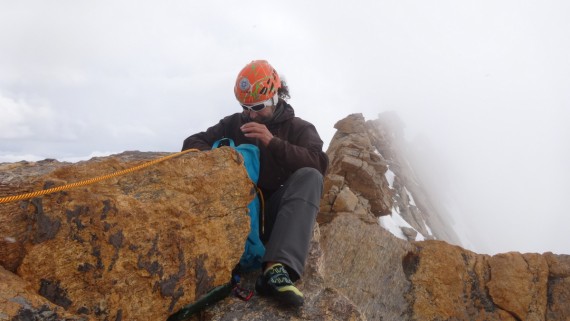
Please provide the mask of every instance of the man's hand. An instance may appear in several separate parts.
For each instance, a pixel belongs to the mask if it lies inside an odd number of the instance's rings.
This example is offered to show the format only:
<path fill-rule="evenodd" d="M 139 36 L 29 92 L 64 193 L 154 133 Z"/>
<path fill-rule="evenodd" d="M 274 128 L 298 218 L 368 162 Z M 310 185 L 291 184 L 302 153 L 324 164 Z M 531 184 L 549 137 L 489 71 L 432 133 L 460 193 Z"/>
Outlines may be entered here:
<path fill-rule="evenodd" d="M 267 146 L 273 137 L 271 133 L 264 124 L 254 122 L 250 122 L 245 124 L 240 128 L 246 137 L 251 138 L 256 138 L 260 140 L 263 146 Z"/>

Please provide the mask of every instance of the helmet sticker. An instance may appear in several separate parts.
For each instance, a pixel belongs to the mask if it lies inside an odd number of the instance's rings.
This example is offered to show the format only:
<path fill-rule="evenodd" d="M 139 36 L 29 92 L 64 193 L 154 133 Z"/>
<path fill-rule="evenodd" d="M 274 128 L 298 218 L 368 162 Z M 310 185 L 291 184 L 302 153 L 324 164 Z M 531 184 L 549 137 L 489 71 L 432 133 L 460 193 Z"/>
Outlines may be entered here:
<path fill-rule="evenodd" d="M 240 90 L 245 91 L 247 91 L 250 87 L 251 86 L 249 80 L 245 77 L 243 77 L 239 82 L 239 86 Z"/>

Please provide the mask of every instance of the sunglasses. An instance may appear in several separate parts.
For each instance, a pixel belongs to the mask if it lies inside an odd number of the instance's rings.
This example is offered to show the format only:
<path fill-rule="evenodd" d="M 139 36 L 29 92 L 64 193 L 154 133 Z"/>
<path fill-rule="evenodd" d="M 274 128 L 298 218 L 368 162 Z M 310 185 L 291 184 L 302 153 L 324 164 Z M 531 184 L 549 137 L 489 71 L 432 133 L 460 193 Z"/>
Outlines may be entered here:
<path fill-rule="evenodd" d="M 255 112 L 259 112 L 266 108 L 274 105 L 274 100 L 275 99 L 271 98 L 258 104 L 252 105 L 247 105 L 241 104 L 242 107 L 244 111 L 247 110 Z"/>

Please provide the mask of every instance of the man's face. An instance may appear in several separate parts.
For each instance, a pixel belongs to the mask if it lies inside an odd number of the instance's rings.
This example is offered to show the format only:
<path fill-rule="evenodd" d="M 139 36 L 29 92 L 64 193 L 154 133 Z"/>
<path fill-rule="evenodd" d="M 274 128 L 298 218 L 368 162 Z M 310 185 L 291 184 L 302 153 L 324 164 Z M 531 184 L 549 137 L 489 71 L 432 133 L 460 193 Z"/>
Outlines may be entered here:
<path fill-rule="evenodd" d="M 250 110 L 244 110 L 243 112 L 251 121 L 263 124 L 267 124 L 273 117 L 275 106 L 269 106 L 257 112 Z"/>

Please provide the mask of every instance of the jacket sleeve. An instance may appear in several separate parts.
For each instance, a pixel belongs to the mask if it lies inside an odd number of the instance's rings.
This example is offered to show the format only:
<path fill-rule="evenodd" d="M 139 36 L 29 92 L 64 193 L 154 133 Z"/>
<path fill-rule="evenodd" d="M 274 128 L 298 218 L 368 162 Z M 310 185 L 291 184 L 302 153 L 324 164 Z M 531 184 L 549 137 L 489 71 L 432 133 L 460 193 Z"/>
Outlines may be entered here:
<path fill-rule="evenodd" d="M 303 167 L 311 167 L 320 171 L 323 176 L 325 176 L 329 161 L 326 154 L 322 150 L 323 143 L 315 128 L 312 124 L 308 123 L 297 131 L 298 135 L 296 135 L 295 139 L 290 141 L 285 140 L 275 136 L 269 143 L 268 148 L 271 152 L 278 163 L 291 172 L 293 172 Z"/>
<path fill-rule="evenodd" d="M 224 136 L 225 126 L 223 118 L 219 123 L 209 128 L 204 132 L 197 133 L 186 138 L 183 143 L 182 151 L 193 148 L 198 149 L 203 151 L 211 149 L 214 142 Z"/>

